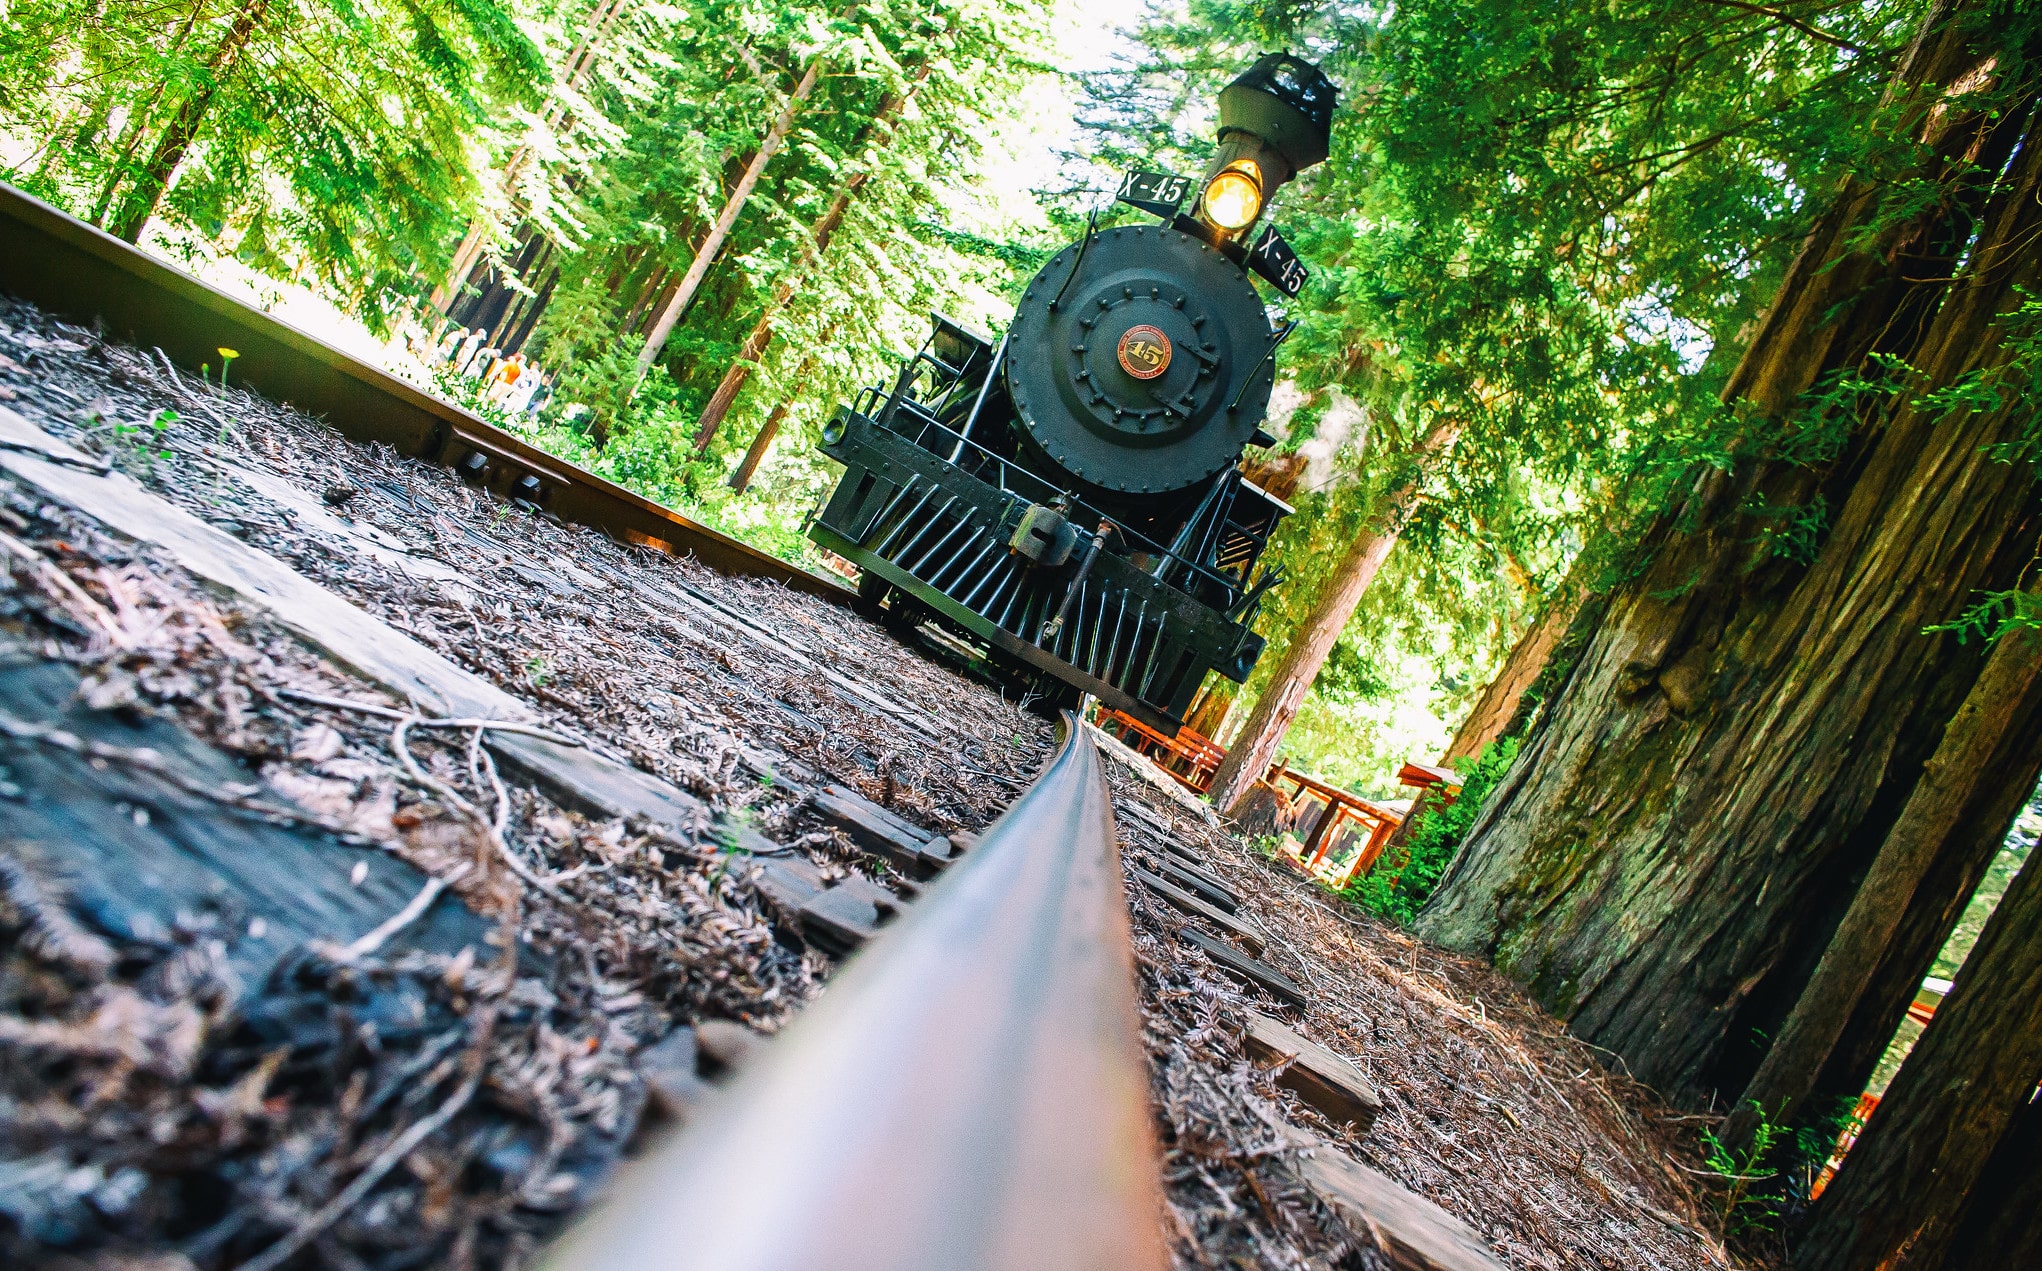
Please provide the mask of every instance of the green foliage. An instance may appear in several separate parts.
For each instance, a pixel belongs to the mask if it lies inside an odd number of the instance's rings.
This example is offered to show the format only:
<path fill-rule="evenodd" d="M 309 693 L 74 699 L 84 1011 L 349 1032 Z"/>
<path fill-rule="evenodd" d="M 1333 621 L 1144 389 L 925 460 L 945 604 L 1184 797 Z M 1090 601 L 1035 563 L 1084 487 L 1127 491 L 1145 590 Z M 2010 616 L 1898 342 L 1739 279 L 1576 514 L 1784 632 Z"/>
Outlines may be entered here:
<path fill-rule="evenodd" d="M 1814 562 L 1829 523 L 1829 511 L 1825 497 L 1818 493 L 1808 503 L 1774 506 L 1757 499 L 1747 502 L 1744 510 L 1758 520 L 1762 527 L 1759 535 L 1761 550 L 1754 559 L 1781 558 L 1805 565 Z"/>
<path fill-rule="evenodd" d="M 548 75 L 542 52 L 509 10 L 490 0 L 198 0 L 167 5 L 139 0 L 25 0 L 0 11 L 0 126 L 23 143 L 5 178 L 117 232 L 134 232 L 152 215 L 169 230 L 222 246 L 258 270 L 314 282 L 378 327 L 458 241 L 487 151 L 475 142 L 506 111 L 535 103 Z"/>
<path fill-rule="evenodd" d="M 1004 228 L 970 201 L 985 151 L 1011 124 L 1000 116 L 1038 66 L 1046 6 L 1033 0 L 902 0 L 858 7 L 737 5 L 705 10 L 688 23 L 643 29 L 633 50 L 643 67 L 585 84 L 582 94 L 615 125 L 606 150 L 559 194 L 558 276 L 530 348 L 560 375 L 558 395 L 592 408 L 594 449 L 630 452 L 601 460 L 640 488 L 668 490 L 711 523 L 741 525 L 790 552 L 824 470 L 804 444 L 831 411 L 923 338 L 931 309 L 989 326 L 1039 248 L 950 225 L 960 211 L 982 228 Z M 691 264 L 699 241 L 792 85 L 812 62 L 826 70 L 660 357 L 665 377 L 637 386 L 635 358 L 672 282 Z M 696 418 L 762 315 L 773 317 L 773 340 L 704 459 L 659 453 L 691 443 Z M 763 416 L 785 402 L 789 435 L 745 506 L 732 506 L 719 484 Z M 845 191 L 854 193 L 824 252 L 816 253 L 813 230 Z M 502 250 L 531 219 L 513 199 L 494 230 Z"/>
<path fill-rule="evenodd" d="M 1749 1144 L 1740 1152 L 1723 1144 L 1712 1130 L 1703 1130 L 1704 1161 L 1722 1187 L 1718 1217 L 1726 1234 L 1733 1238 L 1771 1231 L 1776 1225 L 1781 1212 L 1775 1193 L 1763 1185 L 1778 1180 L 1779 1172 L 1765 1169 L 1763 1164 L 1781 1141 L 1789 1137 L 1783 1127 L 1772 1122 L 1760 1105 L 1753 1104 L 1758 1119 Z"/>
<path fill-rule="evenodd" d="M 1863 1128 L 1855 1113 L 1856 1099 L 1841 1096 L 1826 1109 L 1792 1126 L 1773 1121 L 1760 1104 L 1752 1103 L 1756 1122 L 1749 1143 L 1737 1150 L 1722 1142 L 1712 1129 L 1702 1130 L 1703 1161 L 1720 1189 L 1716 1199 L 1719 1223 L 1726 1237 L 1750 1245 L 1777 1234 L 1787 1216 L 1806 1208 L 1815 1182 L 1843 1135 Z"/>
<path fill-rule="evenodd" d="M 1489 745 L 1464 773 L 1461 794 L 1444 809 L 1423 811 L 1406 843 L 1406 858 L 1386 869 L 1381 865 L 1357 878 L 1341 893 L 1342 897 L 1376 914 L 1407 924 L 1416 917 L 1445 873 L 1487 797 L 1515 760 L 1521 742 L 1510 736 Z"/>
<path fill-rule="evenodd" d="M 1316 450 L 1309 485 L 1270 556 L 1292 579 L 1270 600 L 1262 628 L 1279 658 L 1347 541 L 1369 522 L 1417 443 L 1446 420 L 1461 427 L 1459 443 L 1430 473 L 1396 554 L 1342 638 L 1368 665 L 1397 669 L 1403 715 L 1460 704 L 1438 686 L 1486 680 L 1577 553 L 1594 546 L 1588 581 L 1605 586 L 1637 566 L 1630 547 L 1692 488 L 1698 464 L 1727 468 L 1764 446 L 1832 458 L 1847 431 L 1817 410 L 1801 425 L 1750 419 L 1720 403 L 1718 393 L 1814 215 L 1808 192 L 1833 190 L 1846 172 L 1905 166 L 1868 148 L 1866 122 L 1879 108 L 1885 76 L 1923 9 L 1915 0 L 1820 12 L 1817 33 L 1762 6 L 1443 0 L 1366 6 L 1196 1 L 1151 17 L 1139 59 L 1088 79 L 1089 158 L 1104 170 L 1138 158 L 1195 172 L 1210 141 L 1214 91 L 1261 47 L 1305 50 L 1342 86 L 1331 159 L 1279 195 L 1273 218 L 1315 273 L 1297 302 L 1270 301 L 1301 324 L 1286 346 L 1285 370 L 1298 407 L 1277 417 L 1288 449 Z M 1348 771 L 1357 698 L 1339 675 L 1305 703 L 1290 749 L 1310 767 Z M 1777 507 L 1760 554 L 1804 560 L 1821 541 L 1828 510 L 1806 498 Z M 1909 188 L 1890 192 L 1891 215 L 1942 193 Z M 1382 719 L 1363 732 L 1417 742 L 1422 731 Z M 1413 678 L 1389 645 L 1429 660 L 1433 675 Z M 1363 779 L 1381 783 L 1394 768 L 1377 749 Z M 1080 194 L 1074 181 L 1050 192 L 1074 215 Z M 1430 566 L 1400 568 L 1400 558 L 1423 554 Z"/>
<path fill-rule="evenodd" d="M 2042 360 L 2042 300 L 2025 287 L 2016 285 L 2017 305 L 1999 319 L 1997 330 L 2003 356 L 1956 378 L 1952 383 L 1921 395 L 1920 408 L 1944 419 L 1965 415 L 2013 412 L 2019 425 L 2016 439 L 1994 447 L 1990 453 L 1999 461 L 2042 463 Z"/>
<path fill-rule="evenodd" d="M 2019 589 L 1978 594 L 1979 599 L 1949 623 L 1933 625 L 1925 629 L 1925 633 L 1954 632 L 1961 644 L 1975 635 L 1988 642 L 2002 638 L 2013 630 L 2042 628 L 2042 593 Z"/>

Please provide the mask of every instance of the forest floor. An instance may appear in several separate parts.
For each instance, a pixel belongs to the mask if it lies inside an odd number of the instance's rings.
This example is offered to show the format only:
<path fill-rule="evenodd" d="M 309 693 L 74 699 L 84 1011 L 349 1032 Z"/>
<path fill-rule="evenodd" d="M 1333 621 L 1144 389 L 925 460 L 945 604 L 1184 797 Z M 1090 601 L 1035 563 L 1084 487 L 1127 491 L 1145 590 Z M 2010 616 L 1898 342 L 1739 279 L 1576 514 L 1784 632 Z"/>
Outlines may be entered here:
<path fill-rule="evenodd" d="M 334 1267 L 519 1265 L 589 1195 L 643 1124 L 687 1115 L 652 1071 L 675 1038 L 725 1020 L 770 1035 L 819 988 L 836 960 L 795 940 L 752 858 L 804 860 L 825 883 L 863 875 L 910 902 L 919 893 L 814 814 L 803 785 L 832 780 L 931 832 L 987 825 L 1050 753 L 1049 725 L 825 601 L 626 546 L 465 487 L 449 472 L 341 440 L 312 420 L 248 394 L 194 382 L 156 357 L 0 301 L 0 404 L 489 686 L 526 721 L 700 802 L 687 832 L 580 813 L 490 758 L 481 729 L 449 730 L 305 625 L 10 473 L 0 473 L 6 591 L 0 595 L 0 796 L 26 811 L 0 862 L 0 1182 L 0 1251 L 19 1266 L 122 1255 L 160 1267 L 278 1266 L 296 1249 Z M 1728 1267 L 1667 1115 L 1492 972 L 1344 907 L 1228 833 L 1133 760 L 1110 768 L 1130 860 L 1174 838 L 1230 885 L 1269 939 L 1262 957 L 1310 991 L 1301 1011 L 1258 998 L 1180 936 L 1186 920 L 1139 884 L 1129 886 L 1176 1255 L 1182 1266 L 1383 1266 L 1375 1234 L 1314 1194 L 1300 1166 L 1322 1140 L 1377 1168 L 1471 1225 L 1509 1266 Z M 194 896 L 132 895 L 62 855 L 46 792 L 61 778 L 97 788 L 138 850 L 245 832 L 307 871 L 292 882 L 332 913 L 387 912 L 441 877 L 466 906 L 350 947 Z M 1360 1066 L 1384 1102 L 1365 1136 L 1326 1121 L 1246 1055 L 1241 1023 L 1250 1009 L 1273 1013 Z"/>

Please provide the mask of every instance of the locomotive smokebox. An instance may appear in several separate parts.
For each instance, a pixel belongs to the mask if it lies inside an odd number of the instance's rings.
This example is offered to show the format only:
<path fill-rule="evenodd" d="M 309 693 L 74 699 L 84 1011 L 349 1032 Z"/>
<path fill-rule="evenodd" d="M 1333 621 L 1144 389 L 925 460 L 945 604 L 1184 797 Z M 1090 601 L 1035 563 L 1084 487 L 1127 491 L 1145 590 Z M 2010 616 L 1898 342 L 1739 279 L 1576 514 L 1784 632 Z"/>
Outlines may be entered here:
<path fill-rule="evenodd" d="M 1258 294 L 1238 265 L 1209 243 L 1169 226 L 1125 226 L 1099 232 L 1053 257 L 1025 290 L 1010 330 L 1007 379 L 1016 417 L 1016 441 L 1048 468 L 1070 474 L 1094 497 L 1158 496 L 1188 490 L 1235 462 L 1264 416 L 1275 366 L 1266 354 L 1275 341 Z"/>
<path fill-rule="evenodd" d="M 1145 512 L 1172 507 L 1172 496 L 1193 492 L 1235 462 L 1257 434 L 1273 386 L 1276 333 L 1244 265 L 1242 240 L 1266 209 L 1274 189 L 1328 154 L 1335 88 L 1317 68 L 1284 52 L 1264 56 L 1220 93 L 1219 147 L 1200 191 L 1197 215 L 1162 225 L 1120 227 L 1088 235 L 1055 255 L 1027 286 L 1010 329 L 1005 367 L 1017 446 L 1032 459 L 1075 480 L 1088 496 L 1117 504 L 1145 500 Z"/>

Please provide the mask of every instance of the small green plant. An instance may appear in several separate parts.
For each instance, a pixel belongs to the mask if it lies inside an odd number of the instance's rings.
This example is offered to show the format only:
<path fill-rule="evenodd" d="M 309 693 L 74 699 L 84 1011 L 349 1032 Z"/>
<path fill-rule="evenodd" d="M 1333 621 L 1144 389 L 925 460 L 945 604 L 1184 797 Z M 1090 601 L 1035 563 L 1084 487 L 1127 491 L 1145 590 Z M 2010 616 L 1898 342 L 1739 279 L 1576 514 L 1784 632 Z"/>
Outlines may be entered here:
<path fill-rule="evenodd" d="M 1401 863 L 1385 862 L 1359 877 L 1339 893 L 1345 899 L 1379 915 L 1409 924 L 1429 899 L 1475 821 L 1487 797 L 1514 761 L 1520 746 L 1519 738 L 1507 737 L 1490 744 L 1472 766 L 1464 770 L 1461 793 L 1446 808 L 1416 813 L 1420 818 L 1406 842 L 1407 851 Z"/>
<path fill-rule="evenodd" d="M 1741 1153 L 1725 1145 L 1711 1129 L 1703 1131 L 1704 1163 L 1724 1186 L 1718 1213 L 1727 1237 L 1762 1234 L 1774 1230 L 1780 1215 L 1780 1198 L 1777 1189 L 1759 1186 L 1779 1178 L 1778 1171 L 1764 1168 L 1776 1144 L 1789 1137 L 1785 1127 L 1773 1122 L 1758 1103 L 1752 1103 L 1758 1119 L 1747 1147 Z"/>
<path fill-rule="evenodd" d="M 1816 558 L 1829 526 L 1829 507 L 1819 492 L 1806 504 L 1772 505 L 1759 500 L 1747 505 L 1746 510 L 1765 524 L 1756 537 L 1764 550 L 1761 558 L 1783 558 L 1799 564 L 1811 564 Z"/>
<path fill-rule="evenodd" d="M 1960 643 L 1966 643 L 1975 634 L 1989 643 L 2017 629 L 2042 627 L 2042 594 L 2032 590 L 2010 590 L 2000 592 L 1976 593 L 1981 598 L 1951 622 L 1925 627 L 1924 634 L 1951 632 L 1956 634 Z"/>
<path fill-rule="evenodd" d="M 179 418 L 173 411 L 157 409 L 140 425 L 117 420 L 102 425 L 117 445 L 122 468 L 132 470 L 138 467 L 144 479 L 154 479 L 158 463 L 174 458 L 173 453 L 166 445 L 167 429 Z"/>
<path fill-rule="evenodd" d="M 229 369 L 233 360 L 237 359 L 240 355 L 238 351 L 224 346 L 217 349 L 222 359 L 222 369 L 219 384 L 223 389 L 227 383 Z"/>
<path fill-rule="evenodd" d="M 716 823 L 713 834 L 719 850 L 715 864 L 705 881 L 707 890 L 711 896 L 717 896 L 734 862 L 750 860 L 750 853 L 742 846 L 741 831 L 749 821 L 748 809 L 739 809 L 744 815 L 735 814 Z"/>
<path fill-rule="evenodd" d="M 523 670 L 528 683 L 535 688 L 543 687 L 552 677 L 552 668 L 549 660 L 542 654 L 535 653 L 527 657 L 523 665 Z"/>

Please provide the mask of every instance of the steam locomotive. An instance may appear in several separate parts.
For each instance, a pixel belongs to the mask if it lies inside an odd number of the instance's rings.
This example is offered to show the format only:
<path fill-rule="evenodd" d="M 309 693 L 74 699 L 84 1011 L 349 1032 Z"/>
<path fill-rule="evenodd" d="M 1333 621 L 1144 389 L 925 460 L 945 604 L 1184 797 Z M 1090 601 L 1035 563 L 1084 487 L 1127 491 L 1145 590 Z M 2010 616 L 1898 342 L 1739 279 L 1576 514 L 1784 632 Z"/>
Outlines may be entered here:
<path fill-rule="evenodd" d="M 1243 451 L 1276 440 L 1263 430 L 1279 347 L 1295 323 L 1275 325 L 1249 273 L 1294 299 L 1309 276 L 1273 225 L 1253 234 L 1278 187 L 1327 156 L 1336 89 L 1314 65 L 1283 52 L 1263 56 L 1220 93 L 1218 145 L 1187 215 L 1181 209 L 1193 183 L 1163 172 L 1128 172 L 1116 197 L 1159 221 L 1098 230 L 1096 213 L 1082 238 L 1051 257 L 1027 286 L 1005 335 L 997 342 L 937 315 L 930 337 L 887 386 L 869 387 L 823 429 L 822 449 L 845 469 L 808 535 L 859 568 L 862 601 L 902 631 L 922 633 L 996 678 L 1054 706 L 1088 694 L 1172 736 L 1209 671 L 1243 681 L 1265 644 L 1252 626 L 1277 571 L 1256 568 L 1278 520 L 1292 510 L 1243 476 Z"/>

